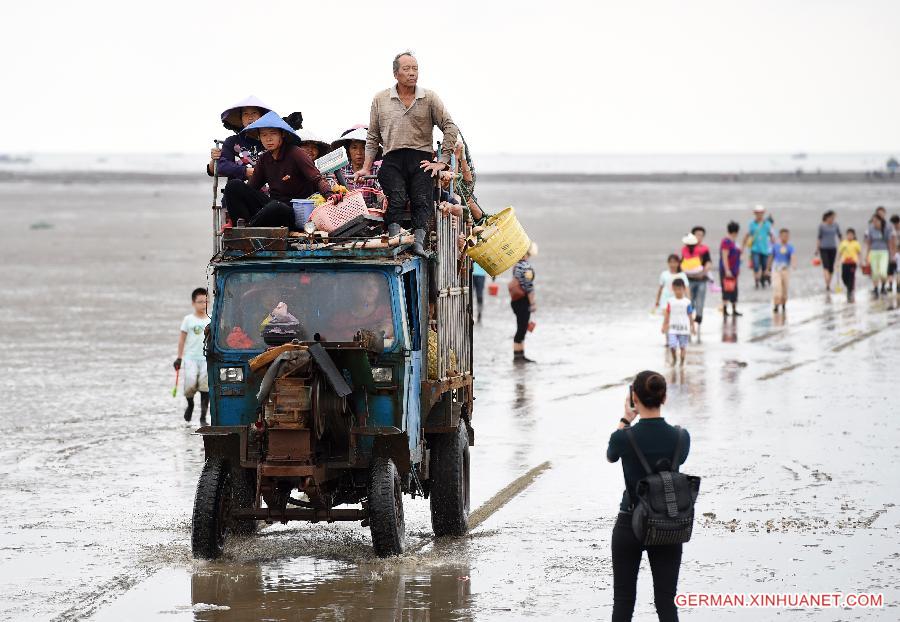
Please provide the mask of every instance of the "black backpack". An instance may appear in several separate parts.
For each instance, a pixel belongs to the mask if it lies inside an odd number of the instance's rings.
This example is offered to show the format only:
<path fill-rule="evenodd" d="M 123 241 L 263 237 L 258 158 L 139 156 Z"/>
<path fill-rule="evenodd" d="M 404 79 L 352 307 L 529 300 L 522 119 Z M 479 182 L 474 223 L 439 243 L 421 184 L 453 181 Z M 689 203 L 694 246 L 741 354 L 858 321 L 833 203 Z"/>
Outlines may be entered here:
<path fill-rule="evenodd" d="M 681 544 L 690 540 L 694 518 L 694 505 L 699 492 L 700 478 L 678 472 L 680 461 L 684 431 L 679 426 L 675 426 L 678 436 L 672 460 L 671 470 L 653 471 L 639 447 L 630 428 L 625 428 L 626 434 L 636 455 L 640 461 L 647 475 L 638 482 L 636 488 L 636 499 L 633 500 L 632 528 L 635 536 L 642 545 L 647 546 Z"/>

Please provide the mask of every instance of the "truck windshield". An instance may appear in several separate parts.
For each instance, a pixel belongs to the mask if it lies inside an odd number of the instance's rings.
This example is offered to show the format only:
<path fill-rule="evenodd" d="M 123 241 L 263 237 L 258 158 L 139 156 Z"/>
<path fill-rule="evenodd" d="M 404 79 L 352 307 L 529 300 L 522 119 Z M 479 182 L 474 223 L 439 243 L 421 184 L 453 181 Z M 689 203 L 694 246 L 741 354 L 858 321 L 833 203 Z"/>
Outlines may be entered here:
<path fill-rule="evenodd" d="M 290 324 L 301 340 L 313 340 L 318 333 L 321 340 L 335 342 L 352 340 L 358 330 L 363 329 L 384 334 L 386 348 L 394 343 L 394 326 L 389 285 L 386 274 L 377 271 L 343 272 L 304 271 L 300 272 L 237 272 L 227 276 L 220 296 L 217 338 L 218 346 L 223 349 L 255 350 L 264 349 L 263 331 L 271 322 L 285 322 Z"/>

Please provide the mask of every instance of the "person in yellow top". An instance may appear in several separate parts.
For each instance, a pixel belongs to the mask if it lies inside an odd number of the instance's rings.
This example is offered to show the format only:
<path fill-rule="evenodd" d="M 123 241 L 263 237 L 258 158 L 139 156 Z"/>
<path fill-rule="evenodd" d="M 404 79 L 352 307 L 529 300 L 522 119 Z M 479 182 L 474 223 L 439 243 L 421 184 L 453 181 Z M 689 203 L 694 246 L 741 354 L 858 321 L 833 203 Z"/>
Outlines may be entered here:
<path fill-rule="evenodd" d="M 854 302 L 855 275 L 862 248 L 856 237 L 855 229 L 849 228 L 846 232 L 846 237 L 839 243 L 837 251 L 838 257 L 841 264 L 841 277 L 846 289 L 848 302 Z"/>

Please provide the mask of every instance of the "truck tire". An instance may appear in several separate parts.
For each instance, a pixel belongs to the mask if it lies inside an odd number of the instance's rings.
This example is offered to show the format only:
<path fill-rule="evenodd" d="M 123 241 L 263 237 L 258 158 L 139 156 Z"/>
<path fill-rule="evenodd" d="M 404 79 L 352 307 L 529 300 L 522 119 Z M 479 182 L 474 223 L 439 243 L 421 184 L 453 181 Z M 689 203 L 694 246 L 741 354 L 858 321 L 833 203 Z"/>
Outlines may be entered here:
<path fill-rule="evenodd" d="M 233 485 L 233 498 L 232 503 L 233 507 L 243 509 L 252 508 L 256 499 L 256 470 L 239 467 L 232 471 Z M 250 535 L 256 533 L 259 524 L 258 520 L 232 520 L 232 532 L 236 535 Z"/>
<path fill-rule="evenodd" d="M 377 458 L 371 467 L 368 491 L 368 510 L 370 527 L 374 550 L 378 557 L 388 557 L 403 553 L 405 541 L 405 524 L 400 476 L 393 461 L 387 458 Z"/>
<path fill-rule="evenodd" d="M 213 457 L 206 460 L 198 482 L 194 505 L 192 521 L 192 550 L 194 558 L 215 559 L 222 555 L 226 539 L 231 529 L 231 511 L 233 488 L 232 474 L 228 461 L 218 457 Z"/>
<path fill-rule="evenodd" d="M 429 468 L 431 480 L 430 497 L 431 521 L 435 537 L 450 536 L 459 537 L 467 534 L 470 503 L 470 472 L 468 434 L 465 421 L 460 419 L 456 433 L 438 435 L 431 449 L 431 458 Z"/>

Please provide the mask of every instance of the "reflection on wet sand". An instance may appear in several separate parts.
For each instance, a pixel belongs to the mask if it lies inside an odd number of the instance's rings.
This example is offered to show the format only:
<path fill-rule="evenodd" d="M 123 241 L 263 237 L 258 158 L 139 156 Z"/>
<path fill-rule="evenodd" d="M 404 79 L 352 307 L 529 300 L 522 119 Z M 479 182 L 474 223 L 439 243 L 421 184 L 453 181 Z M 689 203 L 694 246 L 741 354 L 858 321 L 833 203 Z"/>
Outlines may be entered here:
<path fill-rule="evenodd" d="M 514 451 L 511 457 L 511 467 L 516 468 L 526 463 L 533 447 L 533 440 L 531 434 L 535 427 L 535 422 L 529 388 L 529 382 L 527 378 L 518 378 L 515 383 L 512 404 L 513 417 L 512 422 L 514 427 L 519 433 L 514 436 L 517 440 Z"/>
<path fill-rule="evenodd" d="M 737 318 L 732 316 L 723 317 L 722 330 L 722 343 L 737 343 L 738 339 L 737 330 Z"/>
<path fill-rule="evenodd" d="M 434 551 L 443 559 L 434 559 L 429 555 L 423 558 L 365 562 L 358 565 L 349 563 L 305 557 L 266 563 L 212 564 L 195 569 L 191 577 L 191 599 L 195 620 L 207 622 L 255 622 L 262 619 L 317 620 L 370 620 L 375 622 L 451 620 L 458 621 L 471 620 L 471 590 L 469 566 L 452 553 Z"/>

